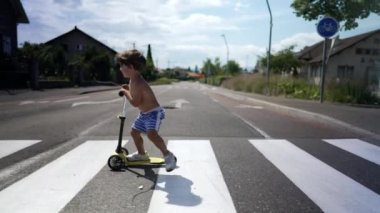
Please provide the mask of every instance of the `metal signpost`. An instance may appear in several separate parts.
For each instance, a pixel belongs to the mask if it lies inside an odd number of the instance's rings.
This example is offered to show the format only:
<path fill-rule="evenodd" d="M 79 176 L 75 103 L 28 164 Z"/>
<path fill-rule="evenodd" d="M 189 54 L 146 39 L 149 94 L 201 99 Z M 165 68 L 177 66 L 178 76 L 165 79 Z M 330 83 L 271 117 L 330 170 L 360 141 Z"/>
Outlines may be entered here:
<path fill-rule="evenodd" d="M 322 63 L 321 76 L 320 74 L 321 79 L 320 84 L 320 103 L 323 103 L 324 97 L 324 85 L 326 68 L 327 60 L 327 44 L 328 38 L 332 37 L 333 36 L 338 32 L 339 28 L 339 24 L 335 19 L 331 17 L 326 16 L 320 20 L 317 25 L 317 31 L 319 35 L 325 38 L 324 41 L 323 56 Z"/>

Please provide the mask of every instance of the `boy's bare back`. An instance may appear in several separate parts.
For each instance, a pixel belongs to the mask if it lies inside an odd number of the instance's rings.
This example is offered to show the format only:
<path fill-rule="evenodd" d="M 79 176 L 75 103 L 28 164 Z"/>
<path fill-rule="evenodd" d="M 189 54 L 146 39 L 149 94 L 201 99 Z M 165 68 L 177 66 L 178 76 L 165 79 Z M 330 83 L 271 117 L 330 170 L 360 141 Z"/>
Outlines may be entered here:
<path fill-rule="evenodd" d="M 132 100 L 136 100 L 134 106 L 138 108 L 142 112 L 147 112 L 160 106 L 151 88 L 147 82 L 139 75 L 140 76 L 136 76 L 136 78 L 132 78 L 130 79 L 129 90 L 132 97 Z"/>

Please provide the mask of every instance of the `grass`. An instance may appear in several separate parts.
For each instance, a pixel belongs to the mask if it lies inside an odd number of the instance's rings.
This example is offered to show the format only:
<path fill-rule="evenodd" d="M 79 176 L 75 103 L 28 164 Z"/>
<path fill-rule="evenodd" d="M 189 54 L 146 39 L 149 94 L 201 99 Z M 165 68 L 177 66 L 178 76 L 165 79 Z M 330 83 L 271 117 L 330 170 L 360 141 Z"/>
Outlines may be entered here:
<path fill-rule="evenodd" d="M 178 82 L 178 79 L 171 79 L 166 77 L 162 77 L 157 79 L 154 81 L 148 83 L 151 85 L 159 85 L 170 84 L 174 82 Z"/>
<path fill-rule="evenodd" d="M 319 100 L 320 96 L 320 89 L 319 85 L 311 84 L 304 79 L 278 76 L 271 76 L 269 84 L 269 94 L 275 96 L 281 96 L 301 99 L 314 100 Z M 380 98 L 370 92 L 364 85 L 349 83 L 328 83 L 325 88 L 325 101 L 345 103 L 358 104 L 380 105 Z M 214 77 L 211 84 L 238 91 L 261 94 L 268 94 L 267 78 L 260 74 L 243 74 L 238 76 L 226 78 L 227 77 Z M 217 80 L 222 79 L 219 83 Z"/>

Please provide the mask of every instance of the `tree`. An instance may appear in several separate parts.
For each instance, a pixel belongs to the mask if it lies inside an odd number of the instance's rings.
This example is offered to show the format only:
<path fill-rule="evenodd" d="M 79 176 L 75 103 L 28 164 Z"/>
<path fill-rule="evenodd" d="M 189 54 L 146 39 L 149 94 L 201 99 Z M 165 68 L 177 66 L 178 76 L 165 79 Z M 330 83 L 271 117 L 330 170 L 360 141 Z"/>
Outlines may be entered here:
<path fill-rule="evenodd" d="M 20 57 L 29 60 L 36 60 L 39 64 L 39 69 L 41 74 L 45 77 L 53 76 L 57 77 L 67 77 L 67 62 L 65 57 L 63 47 L 58 47 L 48 46 L 44 44 L 36 44 L 25 42 L 19 50 Z"/>
<path fill-rule="evenodd" d="M 229 60 L 227 64 L 226 66 L 225 64 L 225 69 L 229 71 L 227 72 L 232 75 L 235 75 L 241 73 L 242 69 L 239 64 L 235 61 L 233 60 Z"/>
<path fill-rule="evenodd" d="M 46 78 L 48 76 L 63 77 L 67 77 L 67 71 L 66 73 L 67 63 L 64 51 L 62 47 L 57 47 L 42 45 L 42 49 L 40 51 L 39 55 L 40 69 Z"/>
<path fill-rule="evenodd" d="M 221 62 L 219 57 L 216 57 L 213 62 L 210 58 L 205 59 L 207 60 L 203 62 L 203 66 L 201 70 L 201 72 L 208 76 L 213 75 L 222 75 L 229 74 L 234 75 L 240 73 L 242 69 L 241 68 L 239 64 L 235 61 L 233 60 L 229 60 L 227 64 L 228 65 L 221 66 Z M 228 69 L 228 73 L 224 72 Z"/>
<path fill-rule="evenodd" d="M 301 17 L 308 21 L 317 20 L 322 16 L 327 15 L 335 18 L 339 23 L 343 22 L 342 26 L 344 30 L 349 30 L 358 27 L 357 19 L 364 19 L 368 17 L 370 13 L 374 13 L 380 16 L 380 1 L 376 0 L 294 0 L 291 6 L 295 11 L 296 16 Z"/>
<path fill-rule="evenodd" d="M 216 69 L 214 64 L 212 62 L 210 58 L 207 58 L 206 61 L 203 62 L 203 66 L 201 70 L 206 76 L 210 76 L 215 74 L 216 73 L 215 70 Z"/>
<path fill-rule="evenodd" d="M 97 48 L 92 46 L 82 51 L 75 55 L 73 59 L 70 60 L 70 65 L 77 68 L 73 69 L 80 73 L 74 73 L 74 77 L 79 75 L 79 84 L 82 80 L 87 81 L 95 80 L 108 81 L 111 77 L 110 73 L 111 67 L 111 61 L 110 57 L 105 51 L 97 49 Z"/>
<path fill-rule="evenodd" d="M 199 73 L 199 70 L 197 64 L 194 69 L 195 74 L 196 73 Z"/>
<path fill-rule="evenodd" d="M 146 67 L 142 74 L 144 78 L 148 81 L 150 81 L 155 80 L 157 76 L 155 72 L 155 68 L 153 59 L 151 50 L 151 46 L 149 43 L 148 46 L 146 61 Z"/>
<path fill-rule="evenodd" d="M 302 62 L 298 59 L 297 59 L 293 50 L 295 46 L 291 46 L 282 50 L 281 50 L 273 55 L 271 55 L 271 65 L 273 73 L 279 74 L 284 73 L 293 74 L 291 75 L 295 76 L 298 74 L 297 70 L 302 64 Z M 267 56 L 265 55 L 260 57 L 259 61 L 262 66 L 266 66 L 267 64 Z"/>

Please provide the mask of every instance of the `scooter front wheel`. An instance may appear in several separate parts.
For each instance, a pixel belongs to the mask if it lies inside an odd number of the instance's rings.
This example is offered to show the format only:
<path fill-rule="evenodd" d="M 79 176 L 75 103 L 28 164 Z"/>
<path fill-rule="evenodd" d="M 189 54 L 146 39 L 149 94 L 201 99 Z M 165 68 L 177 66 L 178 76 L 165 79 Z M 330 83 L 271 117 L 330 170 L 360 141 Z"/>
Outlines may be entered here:
<path fill-rule="evenodd" d="M 126 148 L 122 147 L 121 149 L 124 155 L 126 156 L 130 153 L 129 152 Z"/>
<path fill-rule="evenodd" d="M 118 171 L 122 169 L 124 165 L 123 159 L 119 156 L 117 155 L 113 155 L 109 157 L 108 162 L 108 166 L 112 169 L 110 170 Z"/>

